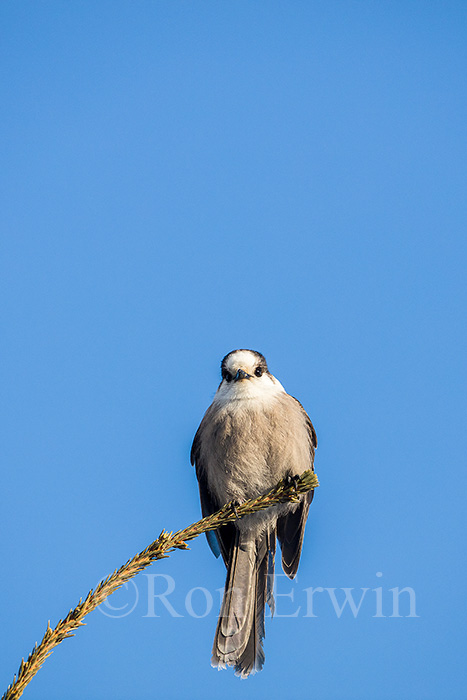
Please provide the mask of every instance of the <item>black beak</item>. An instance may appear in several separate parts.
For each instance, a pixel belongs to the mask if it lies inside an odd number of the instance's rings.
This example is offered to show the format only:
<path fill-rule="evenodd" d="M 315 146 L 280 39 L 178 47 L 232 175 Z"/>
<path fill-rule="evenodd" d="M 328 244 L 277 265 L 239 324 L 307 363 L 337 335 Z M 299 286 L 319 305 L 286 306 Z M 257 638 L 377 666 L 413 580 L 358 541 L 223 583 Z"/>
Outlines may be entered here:
<path fill-rule="evenodd" d="M 245 370 L 239 369 L 236 374 L 234 378 L 234 381 L 239 381 L 243 379 L 248 379 L 252 376 L 244 371 Z"/>

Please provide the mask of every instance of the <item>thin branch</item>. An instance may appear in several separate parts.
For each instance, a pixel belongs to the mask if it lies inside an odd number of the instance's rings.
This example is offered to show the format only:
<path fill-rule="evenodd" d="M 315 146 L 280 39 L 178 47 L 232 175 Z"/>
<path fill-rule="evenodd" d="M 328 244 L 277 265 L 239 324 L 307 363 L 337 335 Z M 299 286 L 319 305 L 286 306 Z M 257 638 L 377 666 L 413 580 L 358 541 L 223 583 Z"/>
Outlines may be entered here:
<path fill-rule="evenodd" d="M 217 512 L 175 533 L 162 531 L 160 536 L 144 550 L 129 560 L 105 579 L 70 611 L 64 619 L 59 621 L 53 631 L 49 623 L 40 645 L 36 643 L 26 662 L 22 659 L 18 672 L 14 677 L 12 684 L 8 687 L 1 700 L 15 700 L 21 696 L 26 687 L 56 646 L 69 637 L 74 636 L 73 631 L 84 625 L 83 618 L 98 607 L 105 599 L 138 573 L 147 567 L 154 561 L 165 558 L 175 549 L 188 549 L 187 542 L 208 531 L 216 529 L 237 519 L 279 503 L 299 501 L 298 495 L 308 492 L 319 485 L 316 474 L 308 469 L 293 483 L 286 479 L 281 480 L 271 491 L 259 497 L 240 504 L 227 504 Z"/>

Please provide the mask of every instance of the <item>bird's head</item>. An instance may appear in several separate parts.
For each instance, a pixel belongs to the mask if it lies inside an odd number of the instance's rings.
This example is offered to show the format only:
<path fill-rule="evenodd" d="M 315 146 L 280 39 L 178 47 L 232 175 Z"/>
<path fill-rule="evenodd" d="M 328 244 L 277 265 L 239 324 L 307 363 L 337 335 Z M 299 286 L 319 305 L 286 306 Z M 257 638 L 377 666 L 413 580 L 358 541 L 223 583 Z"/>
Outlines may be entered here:
<path fill-rule="evenodd" d="M 284 390 L 281 384 L 269 371 L 265 357 L 260 352 L 244 349 L 239 349 L 231 352 L 224 357 L 221 364 L 222 381 L 215 396 L 220 399 L 229 400 L 244 398 L 267 397 Z"/>

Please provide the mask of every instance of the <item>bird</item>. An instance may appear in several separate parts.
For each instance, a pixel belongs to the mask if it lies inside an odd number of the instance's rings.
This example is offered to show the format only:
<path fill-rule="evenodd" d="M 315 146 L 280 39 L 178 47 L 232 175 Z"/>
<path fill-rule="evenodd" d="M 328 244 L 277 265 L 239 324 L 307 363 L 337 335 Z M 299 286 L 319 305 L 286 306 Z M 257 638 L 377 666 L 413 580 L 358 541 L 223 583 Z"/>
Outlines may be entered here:
<path fill-rule="evenodd" d="M 312 422 L 300 402 L 286 392 L 281 383 L 270 373 L 265 357 L 259 352 L 247 349 L 237 349 L 227 354 L 221 362 L 221 380 L 212 402 L 205 414 L 194 437 L 191 452 L 191 464 L 195 467 L 203 517 L 210 515 L 229 502 L 236 504 L 263 494 L 284 478 L 291 480 L 307 469 L 313 469 L 317 437 Z M 307 518 L 314 490 L 299 497 L 298 502 L 280 504 L 244 517 L 206 534 L 210 547 L 217 558 L 221 555 L 227 569 L 226 583 L 212 650 L 211 665 L 220 669 L 233 666 L 236 675 L 245 678 L 261 670 L 264 664 L 265 608 L 267 603 L 274 615 L 273 581 L 277 538 L 281 547 L 282 569 L 291 580 L 297 573 Z"/>

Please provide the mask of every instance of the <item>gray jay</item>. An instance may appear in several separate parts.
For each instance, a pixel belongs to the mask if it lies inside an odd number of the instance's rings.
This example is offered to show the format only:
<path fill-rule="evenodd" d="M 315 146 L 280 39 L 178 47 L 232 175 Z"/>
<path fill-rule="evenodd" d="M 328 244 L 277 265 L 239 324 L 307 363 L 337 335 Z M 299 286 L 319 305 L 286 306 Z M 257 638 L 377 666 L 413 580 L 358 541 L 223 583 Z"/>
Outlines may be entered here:
<path fill-rule="evenodd" d="M 230 501 L 239 502 L 259 496 L 273 487 L 283 477 L 293 477 L 312 467 L 317 443 L 316 434 L 310 419 L 300 403 L 286 392 L 280 382 L 270 373 L 264 356 L 254 350 L 238 349 L 225 356 L 221 365 L 222 379 L 211 405 L 207 410 L 194 438 L 191 453 L 191 463 L 195 465 L 203 516 L 211 514 Z M 281 504 L 247 516 L 207 534 L 209 544 L 215 555 L 221 554 L 227 569 L 225 588 L 212 651 L 212 665 L 219 668 L 233 666 L 237 675 L 245 678 L 263 667 L 265 656 L 263 650 L 265 603 L 274 611 L 273 586 L 276 536 L 281 546 L 282 568 L 289 578 L 294 578 L 298 568 L 306 521 L 313 494 L 312 490 L 295 503 Z"/>

